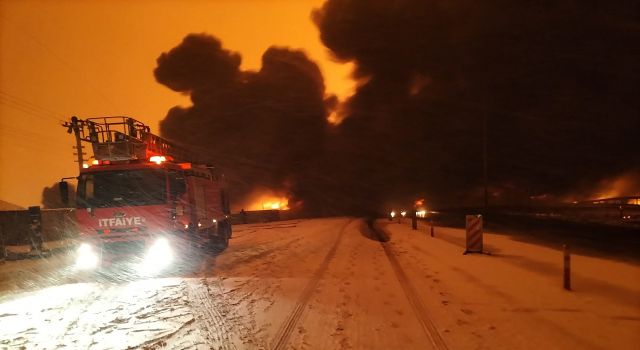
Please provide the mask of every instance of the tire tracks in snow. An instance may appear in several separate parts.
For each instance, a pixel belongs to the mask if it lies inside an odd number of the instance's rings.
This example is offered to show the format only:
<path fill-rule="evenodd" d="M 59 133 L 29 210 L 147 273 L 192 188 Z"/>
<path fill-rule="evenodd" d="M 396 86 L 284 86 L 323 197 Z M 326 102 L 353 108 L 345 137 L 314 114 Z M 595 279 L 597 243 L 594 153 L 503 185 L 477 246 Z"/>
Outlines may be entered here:
<path fill-rule="evenodd" d="M 233 332 L 232 325 L 228 324 L 226 317 L 220 313 L 218 308 L 211 299 L 206 281 L 203 280 L 200 284 L 189 284 L 188 293 L 189 300 L 191 301 L 193 311 L 197 319 L 201 324 L 201 329 L 204 331 L 210 346 L 216 344 L 216 349 L 231 350 L 236 349 L 235 345 L 237 336 Z"/>
<path fill-rule="evenodd" d="M 426 334 L 434 348 L 440 350 L 448 350 L 446 343 L 438 331 L 436 326 L 423 304 L 418 294 L 414 288 L 397 258 L 392 246 L 389 244 L 389 236 L 377 227 L 373 221 L 368 221 L 369 228 L 379 239 L 381 245 L 396 277 L 400 284 L 425 334 Z"/>
<path fill-rule="evenodd" d="M 249 249 L 241 249 L 231 253 L 230 259 L 223 264 L 210 268 L 214 273 L 198 271 L 197 276 L 199 283 L 189 283 L 188 294 L 194 316 L 198 321 L 199 326 L 209 344 L 215 344 L 217 349 L 232 349 L 241 348 L 247 344 L 261 344 L 256 337 L 257 332 L 255 322 L 251 324 L 244 324 L 255 314 L 250 310 L 255 299 L 254 294 L 257 290 L 253 288 L 240 296 L 228 297 L 228 293 L 236 294 L 236 289 L 225 291 L 221 284 L 225 274 L 233 273 L 235 267 L 258 261 L 273 254 L 274 252 L 281 251 L 301 241 L 301 236 L 283 240 L 256 251 Z M 255 272 L 259 267 L 254 267 L 253 272 L 243 284 L 242 291 L 248 286 L 260 281 Z M 236 309 L 242 302 L 249 302 L 247 308 L 249 315 L 238 314 Z"/>
<path fill-rule="evenodd" d="M 235 266 L 248 263 L 257 260 L 288 247 L 302 240 L 302 237 L 297 237 L 284 242 L 281 244 L 273 245 L 252 254 L 241 254 L 246 252 L 246 250 L 235 252 L 238 256 L 238 258 L 235 258 L 231 261 L 225 264 L 218 266 L 218 269 L 225 271 Z"/>
<path fill-rule="evenodd" d="M 287 317 L 276 334 L 276 336 L 271 343 L 271 349 L 276 350 L 284 350 L 287 345 L 292 332 L 303 314 L 306 307 L 311 297 L 317 288 L 319 283 L 327 269 L 330 262 L 333 258 L 342 239 L 345 229 L 356 219 L 349 219 L 340 229 L 333 245 L 327 253 L 319 267 L 312 276 L 299 297 L 292 312 Z"/>

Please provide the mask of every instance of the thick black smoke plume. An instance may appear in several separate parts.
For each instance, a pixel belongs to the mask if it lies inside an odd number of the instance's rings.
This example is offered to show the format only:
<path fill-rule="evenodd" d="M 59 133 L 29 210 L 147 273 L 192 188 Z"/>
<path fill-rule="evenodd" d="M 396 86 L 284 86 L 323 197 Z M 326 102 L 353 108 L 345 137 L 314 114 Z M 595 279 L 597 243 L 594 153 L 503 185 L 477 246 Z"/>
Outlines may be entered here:
<path fill-rule="evenodd" d="M 330 0 L 312 14 L 324 43 L 340 60 L 356 62 L 355 76 L 363 81 L 347 105 L 348 115 L 338 131 L 337 151 L 344 155 L 338 162 L 347 172 L 342 179 L 345 184 L 353 184 L 354 195 L 375 201 L 394 196 L 407 199 L 425 196 L 431 204 L 480 204 L 482 191 L 484 126 L 486 121 L 487 169 L 492 203 L 500 203 L 505 192 L 517 193 L 525 197 L 568 190 L 578 183 L 591 182 L 620 173 L 639 163 L 640 99 L 637 92 L 640 85 L 640 7 L 636 1 L 597 2 L 583 1 L 450 1 L 420 0 L 381 1 L 361 0 Z"/>
<path fill-rule="evenodd" d="M 482 203 L 483 149 L 486 144 L 490 204 L 513 203 L 550 194 L 560 195 L 632 169 L 639 164 L 640 99 L 636 98 L 640 79 L 640 9 L 636 2 L 540 1 L 531 2 L 454 0 L 445 2 L 432 0 L 329 0 L 311 15 L 320 31 L 322 41 L 339 60 L 354 62 L 360 85 L 344 107 L 346 118 L 340 126 L 327 126 L 326 117 L 335 100 L 325 97 L 323 79 L 316 65 L 301 52 L 271 47 L 264 55 L 260 72 L 240 71 L 240 55 L 223 49 L 219 41 L 207 35 L 188 35 L 180 45 L 159 57 L 155 78 L 175 91 L 191 94 L 193 107 L 172 109 L 161 125 L 162 133 L 169 138 L 207 150 L 210 160 L 226 169 L 237 195 L 247 194 L 254 186 L 281 188 L 284 184 L 312 210 L 352 212 L 381 208 L 387 201 L 426 198 L 428 205 L 473 205 Z"/>
<path fill-rule="evenodd" d="M 320 155 L 325 143 L 327 108 L 325 104 L 325 90 L 322 76 L 316 64 L 308 59 L 303 52 L 285 48 L 271 47 L 263 55 L 261 69 L 256 72 L 240 70 L 241 55 L 222 48 L 220 41 L 211 36 L 191 34 L 184 38 L 182 43 L 158 58 L 154 76 L 159 82 L 178 92 L 190 94 L 193 106 L 186 108 L 174 107 L 161 123 L 161 133 L 168 138 L 182 143 L 200 151 L 208 161 L 224 170 L 230 183 L 231 194 L 237 201 L 256 188 L 286 189 L 295 196 L 294 200 L 305 197 L 304 179 L 308 177 L 310 169 Z"/>

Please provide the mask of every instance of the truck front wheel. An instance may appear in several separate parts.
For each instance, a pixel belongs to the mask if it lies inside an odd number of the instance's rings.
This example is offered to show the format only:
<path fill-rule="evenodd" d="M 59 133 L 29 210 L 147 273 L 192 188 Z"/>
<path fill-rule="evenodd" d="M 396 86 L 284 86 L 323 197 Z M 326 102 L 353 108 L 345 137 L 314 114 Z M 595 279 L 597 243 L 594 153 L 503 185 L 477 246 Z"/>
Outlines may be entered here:
<path fill-rule="evenodd" d="M 220 222 L 216 230 L 216 234 L 210 237 L 211 241 L 211 247 L 213 252 L 220 252 L 227 248 L 228 246 L 230 234 L 230 227 L 229 223 L 225 222 Z"/>

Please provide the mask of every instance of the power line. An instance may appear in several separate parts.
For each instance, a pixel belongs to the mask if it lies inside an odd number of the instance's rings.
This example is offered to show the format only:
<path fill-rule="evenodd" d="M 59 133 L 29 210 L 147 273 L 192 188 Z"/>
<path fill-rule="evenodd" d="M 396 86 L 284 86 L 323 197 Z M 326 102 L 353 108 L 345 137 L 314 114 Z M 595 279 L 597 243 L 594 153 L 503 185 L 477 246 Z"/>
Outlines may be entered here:
<path fill-rule="evenodd" d="M 20 141 L 24 141 L 24 137 L 33 139 L 51 146 L 60 147 L 59 139 L 54 137 L 50 134 L 33 132 L 33 131 L 13 126 L 14 125 L 2 125 L 0 124 L 3 130 L 3 136 L 7 138 L 13 138 Z"/>
<path fill-rule="evenodd" d="M 32 116 L 35 117 L 42 119 L 48 118 L 51 117 L 43 114 L 41 114 L 37 113 L 32 110 L 26 108 L 19 105 L 13 104 L 8 101 L 3 101 L 5 100 L 0 99 L 0 104 L 4 104 L 4 105 Z"/>
<path fill-rule="evenodd" d="M 57 118 L 47 113 L 41 112 L 32 108 L 25 106 L 10 100 L 4 99 L 3 96 L 0 96 L 0 103 L 6 106 L 22 112 L 24 113 L 40 119 L 44 119 L 59 122 L 60 122 L 65 118 Z"/>
<path fill-rule="evenodd" d="M 22 26 L 18 23 L 0 13 L 0 17 L 5 21 L 9 22 L 13 22 L 15 26 L 19 28 L 18 32 L 19 32 L 30 39 L 42 48 L 46 52 L 52 56 L 68 70 L 76 75 L 83 83 L 83 85 L 88 86 L 113 109 L 118 110 L 113 102 L 113 101 L 108 98 L 93 84 L 92 84 L 90 79 L 87 79 L 69 63 L 41 41 L 37 36 L 27 30 Z"/>
<path fill-rule="evenodd" d="M 41 106 L 32 102 L 26 100 L 17 96 L 8 93 L 4 91 L 0 90 L 0 98 L 4 99 L 13 103 L 30 109 L 37 112 L 43 112 L 47 115 L 55 115 L 64 118 L 64 114 L 58 112 Z"/>

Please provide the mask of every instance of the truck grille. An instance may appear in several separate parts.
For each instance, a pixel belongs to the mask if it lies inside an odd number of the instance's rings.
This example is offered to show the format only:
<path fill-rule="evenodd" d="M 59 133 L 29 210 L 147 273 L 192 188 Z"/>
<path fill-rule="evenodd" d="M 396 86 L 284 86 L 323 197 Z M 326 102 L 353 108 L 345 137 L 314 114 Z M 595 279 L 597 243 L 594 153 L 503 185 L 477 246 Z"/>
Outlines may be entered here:
<path fill-rule="evenodd" d="M 106 235 L 116 233 L 142 233 L 146 232 L 146 227 L 134 227 L 132 228 L 124 228 L 102 229 L 96 229 L 96 232 L 100 235 Z"/>
<path fill-rule="evenodd" d="M 108 242 L 104 242 L 103 247 L 103 253 L 111 255 L 143 255 L 146 246 L 145 241 L 140 241 L 124 241 Z"/>

